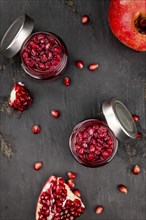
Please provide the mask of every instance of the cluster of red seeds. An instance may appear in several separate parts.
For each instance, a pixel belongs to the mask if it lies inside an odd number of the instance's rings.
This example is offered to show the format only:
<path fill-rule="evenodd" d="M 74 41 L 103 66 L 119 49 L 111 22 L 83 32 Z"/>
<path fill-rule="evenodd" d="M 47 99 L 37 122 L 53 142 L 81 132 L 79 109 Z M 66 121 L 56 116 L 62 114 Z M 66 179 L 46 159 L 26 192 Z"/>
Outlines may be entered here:
<path fill-rule="evenodd" d="M 34 34 L 24 46 L 24 49 L 22 49 L 22 54 L 23 60 L 26 66 L 31 69 L 35 71 L 47 71 L 55 69 L 55 68 L 60 62 L 62 58 L 62 53 L 63 55 L 62 49 L 58 41 L 51 35 L 46 33 L 44 34 L 36 33 L 38 34 Z"/>
<path fill-rule="evenodd" d="M 40 197 L 40 203 L 42 206 L 38 214 L 39 216 L 38 220 L 47 220 L 47 217 L 52 213 L 54 214 L 53 220 L 62 220 L 60 219 L 67 220 L 73 220 L 78 217 L 84 212 L 84 208 L 82 206 L 80 199 L 77 199 L 77 198 L 73 201 L 69 199 L 65 199 L 67 198 L 67 190 L 65 186 L 65 182 L 63 178 L 55 179 L 55 178 L 51 181 L 50 185 L 51 184 L 49 188 L 44 192 L 43 191 Z"/>
<path fill-rule="evenodd" d="M 83 162 L 88 163 L 97 162 L 101 162 L 106 160 L 111 157 L 111 156 L 113 152 L 113 140 L 111 134 L 111 132 L 105 127 L 104 126 L 95 124 L 95 125 L 86 127 L 81 131 L 78 132 L 76 136 L 75 149 L 78 156 Z"/>
<path fill-rule="evenodd" d="M 23 84 L 19 83 L 18 83 L 14 84 L 10 97 L 9 104 L 9 106 L 10 106 L 19 111 L 24 111 L 32 102 L 32 98 L 31 98 L 29 93 L 27 89 L 25 88 Z"/>

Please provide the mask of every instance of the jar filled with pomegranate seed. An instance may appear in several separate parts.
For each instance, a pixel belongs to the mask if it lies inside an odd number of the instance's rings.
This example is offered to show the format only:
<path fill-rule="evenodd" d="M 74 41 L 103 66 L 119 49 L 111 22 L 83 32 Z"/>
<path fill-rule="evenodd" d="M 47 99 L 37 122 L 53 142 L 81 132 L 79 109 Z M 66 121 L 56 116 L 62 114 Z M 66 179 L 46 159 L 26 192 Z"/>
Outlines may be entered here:
<path fill-rule="evenodd" d="M 111 98 L 113 99 L 107 101 L 102 104 L 102 112 L 104 116 L 104 120 L 93 119 L 89 119 L 81 122 L 75 126 L 72 132 L 69 140 L 69 144 L 71 152 L 75 159 L 81 164 L 90 167 L 96 167 L 104 165 L 108 163 L 112 160 L 116 153 L 118 148 L 118 141 L 125 141 L 128 137 L 135 139 L 137 134 L 137 128 L 132 116 L 124 104 L 119 101 L 115 98 Z"/>
<path fill-rule="evenodd" d="M 50 79 L 55 77 L 63 73 L 67 65 L 67 52 L 66 47 L 63 41 L 57 35 L 47 31 L 43 32 L 38 32 L 31 34 L 33 30 L 34 26 L 34 21 L 30 17 L 26 15 L 22 15 L 15 20 L 9 28 L 1 41 L 0 46 L 0 52 L 4 55 L 9 58 L 14 57 L 20 50 L 21 61 L 22 67 L 27 74 L 34 78 L 39 79 Z"/>

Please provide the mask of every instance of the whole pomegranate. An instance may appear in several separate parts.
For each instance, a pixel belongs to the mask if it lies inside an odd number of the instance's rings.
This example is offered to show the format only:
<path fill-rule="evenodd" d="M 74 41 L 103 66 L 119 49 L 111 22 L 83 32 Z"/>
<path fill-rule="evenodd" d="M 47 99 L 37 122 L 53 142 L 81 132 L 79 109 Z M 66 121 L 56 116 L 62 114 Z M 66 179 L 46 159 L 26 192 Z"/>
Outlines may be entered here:
<path fill-rule="evenodd" d="M 81 199 L 73 193 L 68 185 L 67 185 L 62 177 L 50 176 L 43 188 L 41 192 L 37 203 L 36 212 L 36 220 L 73 220 L 80 216 L 84 211 L 85 207 Z"/>
<path fill-rule="evenodd" d="M 20 111 L 24 111 L 32 102 L 32 98 L 31 98 L 29 93 L 27 89 L 25 88 L 24 84 L 21 83 L 21 82 L 17 82 L 19 83 L 14 84 L 13 88 L 11 92 L 9 102 L 8 101 L 9 106 L 13 107 L 15 109 Z"/>
<path fill-rule="evenodd" d="M 108 10 L 108 14 L 109 24 L 111 29 L 113 33 L 122 43 L 131 48 L 137 51 L 146 51 L 146 0 L 110 0 L 110 2 Z"/>

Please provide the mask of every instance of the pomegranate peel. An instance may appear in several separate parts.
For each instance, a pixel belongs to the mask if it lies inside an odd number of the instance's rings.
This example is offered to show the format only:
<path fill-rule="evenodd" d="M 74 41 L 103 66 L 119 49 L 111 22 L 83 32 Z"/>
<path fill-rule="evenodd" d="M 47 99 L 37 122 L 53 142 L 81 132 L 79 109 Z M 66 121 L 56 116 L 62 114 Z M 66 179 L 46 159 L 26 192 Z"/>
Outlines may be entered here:
<path fill-rule="evenodd" d="M 36 220 L 52 220 L 71 219 L 73 220 L 80 216 L 84 211 L 85 207 L 81 199 L 74 194 L 71 190 L 69 186 L 67 185 L 62 177 L 50 176 L 43 188 L 41 192 L 37 203 L 36 210 Z"/>

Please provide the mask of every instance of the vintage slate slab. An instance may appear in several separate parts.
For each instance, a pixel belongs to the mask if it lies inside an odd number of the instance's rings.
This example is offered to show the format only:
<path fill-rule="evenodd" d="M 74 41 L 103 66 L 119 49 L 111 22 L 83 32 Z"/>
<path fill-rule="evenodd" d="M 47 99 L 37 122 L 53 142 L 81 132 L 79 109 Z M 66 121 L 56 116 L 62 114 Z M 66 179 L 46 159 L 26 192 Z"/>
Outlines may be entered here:
<path fill-rule="evenodd" d="M 35 19 L 35 31 L 50 31 L 59 35 L 65 42 L 67 46 L 69 55 L 69 64 L 68 68 L 63 76 L 54 82 L 42 82 L 34 80 L 26 75 L 21 68 L 19 55 L 10 60 L 0 56 L 0 136 L 1 140 L 0 165 L 0 220 L 30 220 L 35 219 L 35 208 L 38 196 L 43 185 L 48 177 L 53 174 L 65 177 L 67 171 L 71 170 L 77 173 L 78 177 L 75 182 L 81 190 L 85 204 L 87 208 L 85 214 L 78 219 L 84 220 L 146 220 L 146 214 L 146 109 L 146 53 L 135 52 L 121 44 L 112 34 L 109 28 L 107 17 L 108 0 L 16 0 L 0 0 L 0 38 L 13 20 L 18 16 L 25 13 Z M 75 161 L 70 153 L 68 143 L 69 136 L 73 127 L 79 122 L 88 118 L 97 118 L 100 105 L 103 101 L 115 96 L 123 102 L 128 107 L 131 112 L 139 115 L 141 119 L 139 129 L 143 134 L 143 138 L 138 141 L 130 141 L 126 143 L 120 143 L 117 155 L 110 164 L 102 167 L 93 169 L 82 166 Z M 27 110 L 21 114 L 14 112 L 7 106 L 7 102 L 13 83 L 19 81 L 23 82 L 30 91 L 34 100 L 32 106 Z M 78 71 L 73 62 L 78 59 L 82 59 L 87 65 L 92 62 L 97 62 L 100 68 L 92 74 L 87 68 Z M 117 185 L 121 183 L 127 185 L 129 192 L 126 196 L 118 192 Z M 141 175 L 135 176 L 131 173 L 131 169 L 134 164 L 139 164 L 142 168 Z M 84 27 L 80 22 L 81 16 L 87 13 L 91 19 L 91 23 Z M 42 129 L 40 134 L 35 135 L 31 132 L 31 128 L 34 123 L 40 124 Z M 50 111 L 55 108 L 61 110 L 61 117 L 57 119 L 50 117 Z M 95 206 L 101 203 L 105 209 L 104 213 L 100 216 L 95 215 Z M 43 162 L 43 169 L 37 172 L 33 170 L 33 164 L 38 160 Z M 64 87 L 63 82 L 64 76 L 71 76 L 72 83 L 70 87 Z"/>

